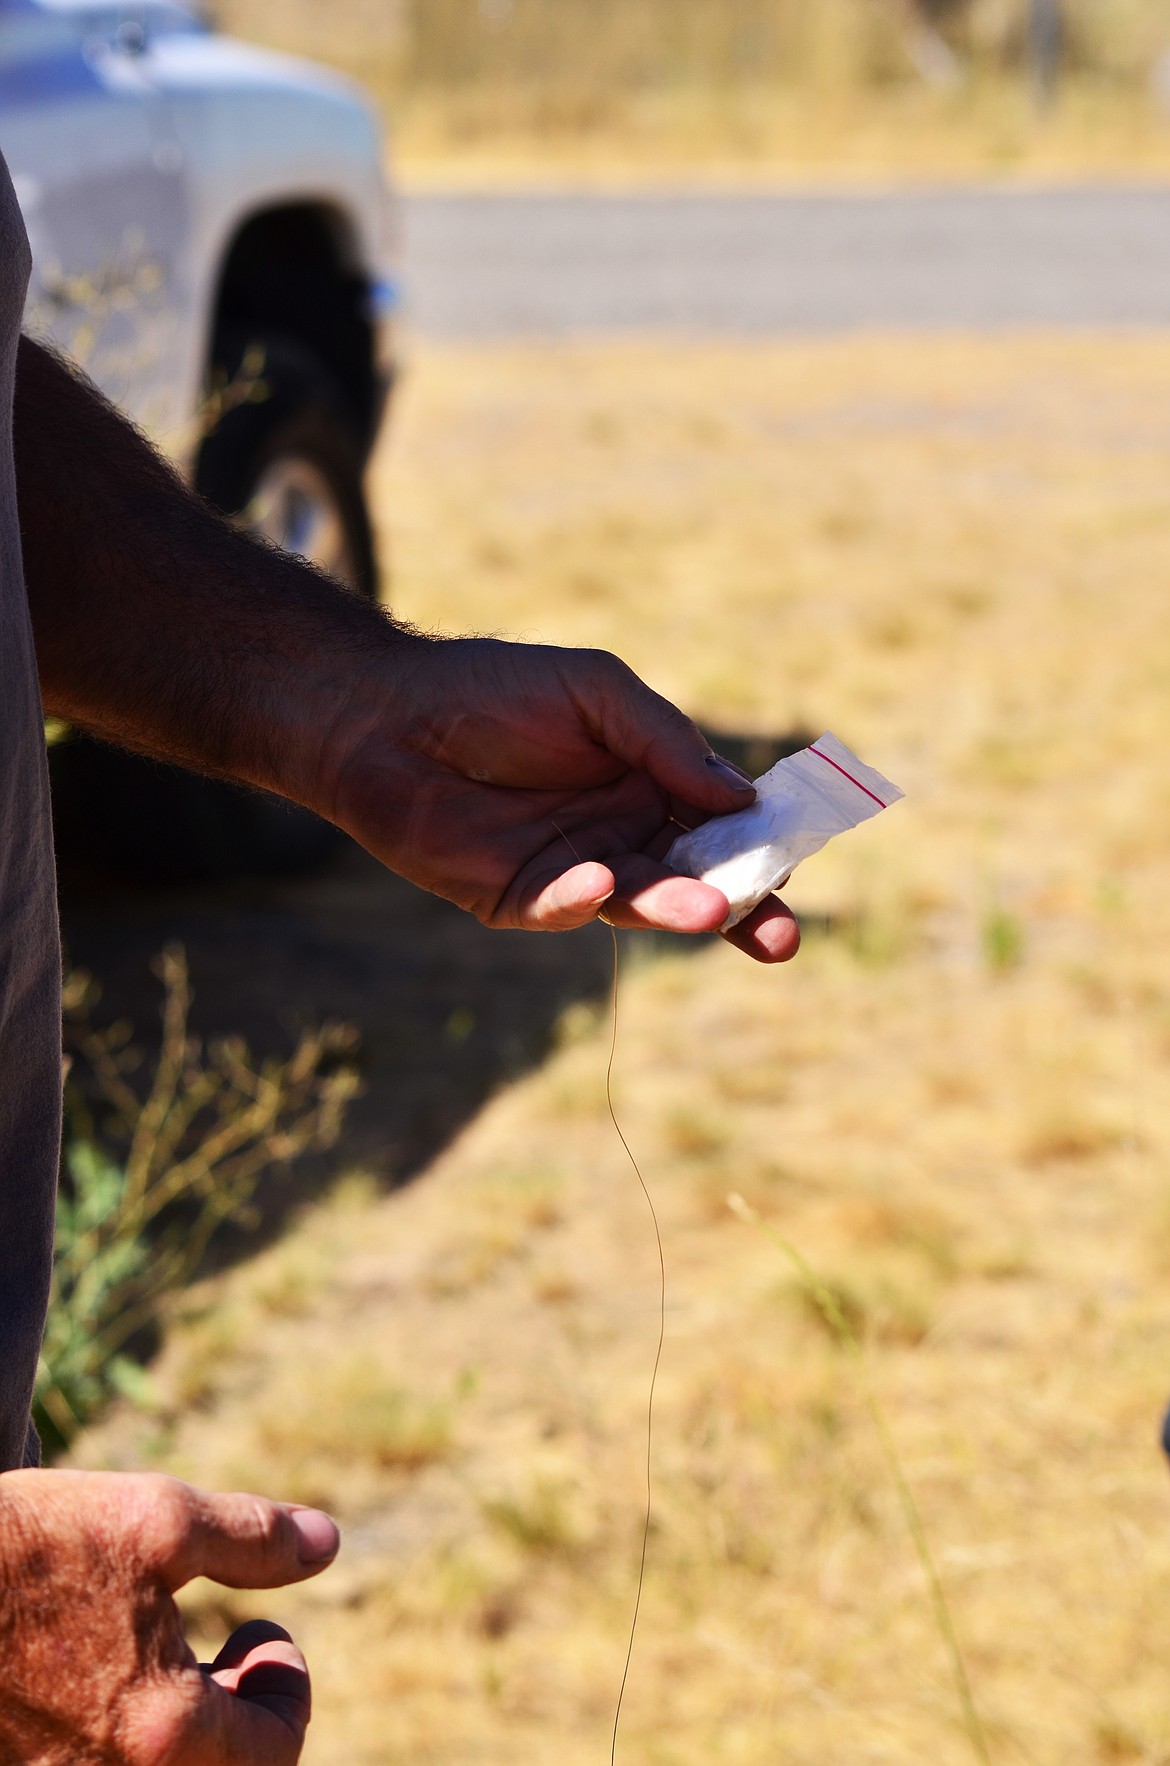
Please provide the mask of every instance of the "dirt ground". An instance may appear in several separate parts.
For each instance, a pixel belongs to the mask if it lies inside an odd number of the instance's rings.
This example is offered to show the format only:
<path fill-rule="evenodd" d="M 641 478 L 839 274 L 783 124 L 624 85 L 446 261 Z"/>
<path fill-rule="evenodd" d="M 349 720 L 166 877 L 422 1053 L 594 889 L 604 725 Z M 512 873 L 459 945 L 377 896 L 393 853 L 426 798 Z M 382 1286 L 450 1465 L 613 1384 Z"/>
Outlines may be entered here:
<path fill-rule="evenodd" d="M 801 958 L 783 973 L 754 970 L 720 945 L 627 947 L 617 1082 L 619 1110 L 660 1207 L 669 1281 L 649 1574 L 618 1759 L 661 1766 L 971 1760 L 947 1654 L 854 1371 L 774 1243 L 727 1207 L 736 1191 L 813 1261 L 857 1333 L 948 1594 L 990 1758 L 1001 1763 L 1170 1759 L 1170 1485 L 1156 1442 L 1169 1382 L 1170 959 L 1166 951 L 1170 597 L 1170 339 L 1136 336 L 419 349 L 374 483 L 400 608 L 424 623 L 609 645 L 712 725 L 743 734 L 830 727 L 906 788 L 908 800 L 798 873 L 789 896 L 812 928 Z M 261 1600 L 195 1588 L 191 1619 L 209 1648 L 236 1615 L 265 1609 L 294 1626 L 316 1668 L 315 1766 L 605 1760 L 626 1639 L 640 1539 L 644 1409 L 657 1316 L 652 1227 L 604 1111 L 606 936 L 539 942 L 488 937 L 351 859 L 312 883 L 67 903 L 69 938 L 119 1008 L 149 1016 L 146 954 L 176 932 L 188 942 L 202 1021 L 279 1039 L 297 1019 L 339 1012 L 363 1029 L 369 1089 L 315 1202 L 274 1242 L 179 1302 L 147 1411 L 120 1410 L 79 1445 L 82 1464 L 153 1464 L 217 1485 L 253 1486 L 331 1504 L 346 1527 L 345 1557 L 318 1585 Z"/>

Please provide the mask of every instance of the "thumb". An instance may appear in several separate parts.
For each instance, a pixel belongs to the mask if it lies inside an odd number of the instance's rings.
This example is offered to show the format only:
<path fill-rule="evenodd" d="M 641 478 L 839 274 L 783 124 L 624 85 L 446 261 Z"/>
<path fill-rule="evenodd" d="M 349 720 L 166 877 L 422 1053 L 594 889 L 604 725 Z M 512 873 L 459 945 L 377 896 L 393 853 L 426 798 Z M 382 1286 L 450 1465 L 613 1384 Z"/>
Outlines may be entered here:
<path fill-rule="evenodd" d="M 341 1538 L 335 1523 L 323 1512 L 244 1494 L 209 1494 L 167 1480 L 169 1487 L 161 1491 L 151 1525 L 143 1530 L 149 1566 L 159 1573 L 172 1592 L 199 1575 L 228 1587 L 252 1589 L 281 1587 L 317 1575 L 334 1560 Z"/>
<path fill-rule="evenodd" d="M 610 751 L 630 765 L 648 773 L 671 797 L 715 815 L 747 807 L 754 795 L 754 784 L 736 767 L 713 752 L 698 727 L 679 708 L 647 686 L 633 671 L 615 658 L 607 657 L 608 669 L 603 676 L 595 705 L 582 707 L 587 716 L 592 711 L 598 736 Z"/>

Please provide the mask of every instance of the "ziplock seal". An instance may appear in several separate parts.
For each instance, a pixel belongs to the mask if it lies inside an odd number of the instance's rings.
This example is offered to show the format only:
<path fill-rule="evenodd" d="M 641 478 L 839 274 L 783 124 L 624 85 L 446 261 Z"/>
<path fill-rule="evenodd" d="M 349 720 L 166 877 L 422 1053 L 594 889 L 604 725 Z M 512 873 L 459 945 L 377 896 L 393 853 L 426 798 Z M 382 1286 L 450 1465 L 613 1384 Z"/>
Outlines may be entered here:
<path fill-rule="evenodd" d="M 816 755 L 839 772 L 852 784 L 879 805 L 883 809 L 890 807 L 889 803 L 858 780 L 844 767 L 827 755 L 813 743 L 809 748 L 808 752 Z M 891 802 L 898 799 L 894 798 Z"/>

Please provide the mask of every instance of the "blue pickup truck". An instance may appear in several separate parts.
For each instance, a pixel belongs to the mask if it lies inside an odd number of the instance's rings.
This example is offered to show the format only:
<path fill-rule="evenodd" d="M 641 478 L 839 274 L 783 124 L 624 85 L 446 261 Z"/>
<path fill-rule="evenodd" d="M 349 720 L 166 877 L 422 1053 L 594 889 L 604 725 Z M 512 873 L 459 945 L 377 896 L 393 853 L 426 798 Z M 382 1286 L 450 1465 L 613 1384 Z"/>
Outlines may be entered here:
<path fill-rule="evenodd" d="M 397 287 L 394 213 L 378 119 L 361 91 L 324 69 L 231 40 L 216 32 L 198 7 L 162 0 L 0 0 L 0 140 L 27 224 L 35 263 L 25 327 L 69 356 L 172 457 L 189 482 L 219 508 L 372 596 L 377 568 L 362 480 L 393 376 Z M 308 820 L 262 799 L 156 769 L 80 744 L 64 768 L 63 795 L 102 809 L 94 845 L 158 876 L 288 867 L 319 843 Z"/>

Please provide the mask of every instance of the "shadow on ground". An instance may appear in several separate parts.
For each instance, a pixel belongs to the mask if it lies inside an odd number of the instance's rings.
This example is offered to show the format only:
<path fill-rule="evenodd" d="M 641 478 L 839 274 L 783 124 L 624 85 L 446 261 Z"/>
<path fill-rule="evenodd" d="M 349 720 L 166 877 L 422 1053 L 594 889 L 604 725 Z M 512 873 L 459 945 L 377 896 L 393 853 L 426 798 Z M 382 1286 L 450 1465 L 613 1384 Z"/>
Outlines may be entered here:
<path fill-rule="evenodd" d="M 157 1047 L 161 990 L 150 963 L 165 944 L 178 941 L 187 953 L 194 994 L 191 1029 L 200 1036 L 241 1035 L 257 1056 L 288 1052 L 301 1029 L 332 1019 L 354 1024 L 360 1033 L 363 1092 L 350 1108 L 340 1148 L 267 1180 L 259 1197 L 263 1237 L 276 1230 L 289 1208 L 311 1197 L 339 1170 L 361 1168 L 389 1187 L 406 1182 L 426 1167 L 501 1086 L 544 1060 L 564 1011 L 575 1002 L 604 1002 L 611 982 L 612 948 L 607 930 L 597 926 L 563 937 L 486 931 L 463 912 L 404 883 L 349 844 L 320 873 L 306 877 L 147 888 L 66 866 L 62 879 L 62 921 L 69 961 L 93 975 L 101 990 L 95 1023 L 127 1019 L 144 1048 Z M 722 753 L 756 774 L 806 738 L 766 740 L 711 732 Z M 692 951 L 707 940 L 662 939 L 662 945 Z"/>
<path fill-rule="evenodd" d="M 146 1048 L 157 1041 L 161 989 L 150 962 L 163 945 L 178 940 L 187 952 L 194 993 L 192 1028 L 199 1036 L 242 1035 L 256 1055 L 289 1051 L 300 1029 L 331 1019 L 352 1023 L 360 1030 L 363 1094 L 350 1108 L 342 1148 L 330 1155 L 329 1166 L 362 1166 L 390 1185 L 409 1180 L 451 1140 L 500 1084 L 521 1074 L 544 1058 L 560 1014 L 575 1000 L 604 998 L 610 974 L 610 944 L 602 927 L 562 939 L 486 931 L 459 910 L 393 877 L 357 848 L 349 845 L 321 874 L 307 879 L 209 884 L 165 891 L 72 880 L 63 888 L 62 919 L 69 960 L 92 974 L 102 990 L 94 1021 L 128 1019 Z M 318 1182 L 322 1174 L 306 1166 L 301 1181 Z"/>

